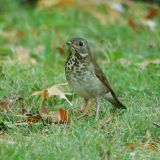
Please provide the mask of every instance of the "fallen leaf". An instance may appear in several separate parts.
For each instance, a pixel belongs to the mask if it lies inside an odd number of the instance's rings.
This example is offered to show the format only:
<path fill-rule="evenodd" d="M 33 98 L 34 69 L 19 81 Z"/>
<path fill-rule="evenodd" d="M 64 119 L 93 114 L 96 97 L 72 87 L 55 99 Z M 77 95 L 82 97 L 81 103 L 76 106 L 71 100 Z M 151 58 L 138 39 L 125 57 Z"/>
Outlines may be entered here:
<path fill-rule="evenodd" d="M 67 111 L 63 109 L 60 109 L 56 111 L 50 111 L 48 114 L 44 113 L 41 114 L 43 120 L 47 121 L 49 123 L 64 124 L 69 124 L 70 122 L 68 114 L 68 111 Z"/>
<path fill-rule="evenodd" d="M 128 147 L 132 153 L 133 152 L 135 151 L 135 144 L 133 143 L 127 143 L 124 145 L 127 149 Z"/>
<path fill-rule="evenodd" d="M 130 149 L 130 150 L 133 154 L 130 155 L 135 155 L 135 152 L 134 152 L 136 148 L 136 146 L 140 149 L 144 149 L 152 152 L 155 151 L 159 150 L 158 149 L 158 143 L 156 143 L 153 139 L 151 134 L 149 130 L 147 130 L 146 133 L 146 140 L 147 138 L 146 142 L 140 143 L 135 146 L 135 144 L 133 143 L 127 143 L 124 145 L 125 147 Z"/>
<path fill-rule="evenodd" d="M 28 123 L 30 124 L 35 123 L 41 120 L 42 118 L 39 112 L 37 113 L 35 115 L 29 116 L 28 115 L 27 122 Z"/>
<path fill-rule="evenodd" d="M 141 149 L 146 149 L 153 152 L 153 151 L 157 151 L 158 149 L 158 144 L 155 142 L 153 141 L 149 143 L 141 143 L 140 146 Z"/>
<path fill-rule="evenodd" d="M 157 151 L 158 147 L 158 145 L 153 139 L 151 134 L 149 130 L 147 130 L 146 135 L 147 141 L 145 142 L 140 144 L 140 148 L 142 149 L 146 149 L 150 151 Z"/>
<path fill-rule="evenodd" d="M 129 26 L 135 30 L 136 29 L 138 29 L 136 28 L 140 26 L 135 22 L 136 21 L 131 18 L 129 18 L 127 22 Z"/>
<path fill-rule="evenodd" d="M 64 56 L 65 52 L 63 48 L 64 47 L 58 47 L 56 48 L 58 52 L 58 54 L 59 52 L 61 56 Z"/>
<path fill-rule="evenodd" d="M 150 10 L 148 10 L 148 12 L 145 17 L 147 19 L 152 19 L 158 15 L 158 10 L 154 8 L 150 8 Z"/>
<path fill-rule="evenodd" d="M 127 23 L 128 23 L 129 26 L 135 30 L 141 28 L 141 29 L 146 28 L 151 29 L 149 30 L 154 31 L 157 25 L 157 24 L 154 20 L 146 19 L 142 18 L 138 20 L 140 21 L 137 21 L 131 18 L 129 18 Z"/>
<path fill-rule="evenodd" d="M 19 38 L 23 38 L 25 36 L 25 32 L 20 31 L 16 33 L 18 34 L 17 35 Z"/>
<path fill-rule="evenodd" d="M 50 88 L 39 91 L 37 91 L 33 92 L 31 96 L 40 95 L 42 97 L 42 101 L 43 100 L 50 97 L 54 96 L 58 96 L 63 99 L 64 99 L 72 106 L 71 102 L 69 101 L 65 95 L 73 95 L 70 93 L 65 93 L 59 89 L 61 86 L 67 85 L 67 83 L 63 83 L 65 84 L 58 84 L 51 87 Z"/>
<path fill-rule="evenodd" d="M 68 119 L 68 111 L 62 110 L 64 109 L 59 109 L 59 111 L 61 119 L 60 121 L 65 122 L 66 121 L 67 123 Z"/>

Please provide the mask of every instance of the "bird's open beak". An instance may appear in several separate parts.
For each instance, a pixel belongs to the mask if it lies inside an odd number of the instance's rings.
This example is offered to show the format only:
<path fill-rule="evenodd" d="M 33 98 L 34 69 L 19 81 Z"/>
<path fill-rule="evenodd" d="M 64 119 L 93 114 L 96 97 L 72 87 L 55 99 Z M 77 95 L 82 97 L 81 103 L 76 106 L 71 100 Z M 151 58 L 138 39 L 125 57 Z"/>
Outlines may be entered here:
<path fill-rule="evenodd" d="M 71 41 L 67 41 L 66 43 L 69 47 L 71 45 Z"/>

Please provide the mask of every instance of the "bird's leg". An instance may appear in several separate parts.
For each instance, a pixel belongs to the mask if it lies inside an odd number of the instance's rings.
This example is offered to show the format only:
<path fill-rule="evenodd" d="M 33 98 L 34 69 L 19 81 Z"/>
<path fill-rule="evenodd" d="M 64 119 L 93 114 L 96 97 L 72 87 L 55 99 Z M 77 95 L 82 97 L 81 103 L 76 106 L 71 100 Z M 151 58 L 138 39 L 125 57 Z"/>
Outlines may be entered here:
<path fill-rule="evenodd" d="M 96 113 L 95 120 L 97 121 L 99 118 L 99 111 L 100 107 L 99 100 L 100 99 L 96 98 Z"/>
<path fill-rule="evenodd" d="M 79 111 L 81 112 L 85 112 L 89 107 L 90 101 L 89 103 L 89 99 L 85 99 L 85 102 L 81 107 Z"/>

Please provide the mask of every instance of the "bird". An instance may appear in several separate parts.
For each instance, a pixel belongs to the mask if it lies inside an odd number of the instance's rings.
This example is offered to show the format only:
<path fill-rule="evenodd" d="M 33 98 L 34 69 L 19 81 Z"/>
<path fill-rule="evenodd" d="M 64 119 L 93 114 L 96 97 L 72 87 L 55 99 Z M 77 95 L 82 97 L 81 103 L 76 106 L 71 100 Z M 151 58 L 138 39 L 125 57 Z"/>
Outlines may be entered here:
<path fill-rule="evenodd" d="M 120 101 L 112 88 L 108 80 L 105 75 L 92 56 L 88 42 L 83 38 L 77 37 L 65 42 L 68 46 L 68 55 L 67 59 L 65 63 L 65 72 L 66 78 L 70 87 L 73 91 L 74 92 L 83 98 L 84 98 L 85 102 L 84 106 L 83 106 L 82 110 L 85 111 L 89 102 L 90 99 L 95 99 L 96 101 L 96 114 L 95 119 L 97 120 L 99 116 L 100 103 L 99 101 L 101 97 L 105 98 L 106 99 L 116 108 L 123 109 L 127 109 L 125 105 L 121 102 Z"/>

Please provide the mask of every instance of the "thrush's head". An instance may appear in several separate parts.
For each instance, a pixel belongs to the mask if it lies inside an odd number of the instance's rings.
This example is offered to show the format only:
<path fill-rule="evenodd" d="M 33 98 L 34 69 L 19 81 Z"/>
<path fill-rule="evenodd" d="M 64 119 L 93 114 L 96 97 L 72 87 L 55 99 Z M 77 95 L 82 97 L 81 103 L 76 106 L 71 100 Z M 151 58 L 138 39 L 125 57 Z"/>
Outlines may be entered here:
<path fill-rule="evenodd" d="M 79 58 L 85 58 L 89 56 L 90 54 L 90 50 L 88 44 L 86 40 L 82 38 L 74 38 L 69 41 L 65 43 L 69 46 L 69 50 L 72 55 L 74 55 Z"/>

